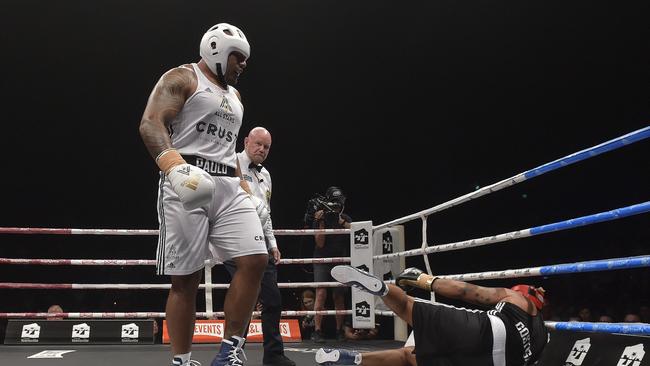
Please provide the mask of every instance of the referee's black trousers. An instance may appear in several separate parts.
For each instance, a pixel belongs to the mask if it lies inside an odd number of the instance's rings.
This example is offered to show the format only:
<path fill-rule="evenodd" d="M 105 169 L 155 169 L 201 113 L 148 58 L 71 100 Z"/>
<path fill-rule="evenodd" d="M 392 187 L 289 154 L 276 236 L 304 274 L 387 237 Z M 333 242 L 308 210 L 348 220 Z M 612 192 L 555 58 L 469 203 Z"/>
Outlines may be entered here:
<path fill-rule="evenodd" d="M 262 277 L 260 294 L 259 296 L 262 307 L 261 319 L 263 335 L 264 360 L 269 360 L 276 356 L 284 354 L 283 340 L 280 334 L 279 323 L 281 318 L 282 302 L 281 294 L 277 284 L 277 266 L 272 262 L 273 258 L 269 254 L 269 262 Z M 230 260 L 223 264 L 232 277 L 237 269 L 234 261 Z M 248 326 L 246 328 L 244 337 L 248 332 Z"/>

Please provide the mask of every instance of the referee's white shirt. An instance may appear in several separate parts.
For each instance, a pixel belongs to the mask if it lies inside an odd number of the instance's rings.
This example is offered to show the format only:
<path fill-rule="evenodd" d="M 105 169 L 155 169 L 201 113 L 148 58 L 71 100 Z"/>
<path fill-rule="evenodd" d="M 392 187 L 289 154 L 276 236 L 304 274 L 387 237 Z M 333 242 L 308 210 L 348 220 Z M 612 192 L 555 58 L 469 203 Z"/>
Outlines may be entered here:
<path fill-rule="evenodd" d="M 270 215 L 271 211 L 270 203 L 272 188 L 272 181 L 269 171 L 264 167 L 260 165 L 257 167 L 262 169 L 261 170 L 251 167 L 251 160 L 245 151 L 237 153 L 237 156 L 243 179 L 247 182 L 253 195 L 254 195 L 267 204 L 267 208 Z M 264 228 L 264 232 L 269 249 L 277 247 L 277 244 L 273 232 L 271 217 L 270 216 L 266 226 Z"/>

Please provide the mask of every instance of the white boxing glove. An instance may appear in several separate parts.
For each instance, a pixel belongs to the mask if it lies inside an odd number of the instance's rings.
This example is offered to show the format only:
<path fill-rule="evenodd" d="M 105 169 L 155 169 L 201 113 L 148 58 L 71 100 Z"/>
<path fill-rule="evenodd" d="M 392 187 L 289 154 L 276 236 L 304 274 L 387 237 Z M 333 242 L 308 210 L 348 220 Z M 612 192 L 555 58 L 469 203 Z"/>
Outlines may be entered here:
<path fill-rule="evenodd" d="M 188 211 L 205 206 L 212 201 L 215 185 L 212 176 L 202 169 L 192 165 L 185 163 L 173 167 L 167 174 L 167 176 L 175 193 L 179 196 L 184 208 Z"/>
<path fill-rule="evenodd" d="M 251 199 L 256 210 L 262 226 L 264 228 L 267 224 L 268 219 L 269 221 L 270 215 L 270 214 L 268 209 L 266 203 L 257 197 L 253 195 L 249 195 L 250 199 Z"/>
<path fill-rule="evenodd" d="M 179 197 L 185 209 L 189 211 L 206 205 L 212 201 L 215 185 L 213 179 L 207 172 L 193 165 L 188 164 L 175 149 L 171 148 L 163 151 L 156 158 L 156 162 L 161 170 L 166 174 L 171 184 L 173 190 Z"/>

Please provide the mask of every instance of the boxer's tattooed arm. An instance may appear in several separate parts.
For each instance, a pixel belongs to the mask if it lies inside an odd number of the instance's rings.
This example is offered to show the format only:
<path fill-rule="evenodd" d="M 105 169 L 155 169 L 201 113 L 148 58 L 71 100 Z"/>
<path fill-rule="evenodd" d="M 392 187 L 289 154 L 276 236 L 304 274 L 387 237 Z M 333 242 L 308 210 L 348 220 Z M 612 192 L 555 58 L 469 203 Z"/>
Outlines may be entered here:
<path fill-rule="evenodd" d="M 180 68 L 173 69 L 164 74 L 154 88 L 150 96 L 140 124 L 139 131 L 142 139 L 149 152 L 154 159 L 161 152 L 171 147 L 171 130 L 169 124 L 174 117 L 178 114 L 183 107 L 185 102 L 192 94 L 196 88 L 197 83 L 195 74 L 186 68 Z"/>
<path fill-rule="evenodd" d="M 446 297 L 463 300 L 470 303 L 484 305 L 494 305 L 508 296 L 506 289 L 502 288 L 492 288 L 479 286 L 464 282 L 448 279 L 438 278 L 432 285 L 432 289 L 435 293 Z"/>

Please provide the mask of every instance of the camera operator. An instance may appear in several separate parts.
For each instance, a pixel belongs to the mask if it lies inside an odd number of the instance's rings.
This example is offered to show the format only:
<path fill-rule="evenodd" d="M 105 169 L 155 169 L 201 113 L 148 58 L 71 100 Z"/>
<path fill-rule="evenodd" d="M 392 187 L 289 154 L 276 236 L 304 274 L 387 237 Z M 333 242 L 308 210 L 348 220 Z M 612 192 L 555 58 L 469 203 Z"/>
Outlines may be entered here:
<path fill-rule="evenodd" d="M 325 196 L 317 196 L 309 201 L 305 218 L 305 226 L 317 229 L 333 229 L 350 228 L 351 217 L 343 213 L 346 198 L 342 191 L 339 187 L 331 186 L 326 191 Z M 315 239 L 314 258 L 345 257 L 350 256 L 349 239 L 348 235 L 328 235 L 316 234 Z M 330 272 L 334 264 L 313 264 L 314 282 L 333 282 Z M 345 310 L 345 296 L 348 288 L 332 288 L 333 303 L 336 310 Z M 325 342 L 322 325 L 323 315 L 315 315 L 315 328 L 310 340 L 319 343 Z M 316 288 L 316 295 L 314 310 L 323 310 L 327 299 L 327 288 Z M 337 340 L 341 341 L 345 340 L 344 323 L 344 315 L 336 315 Z"/>

